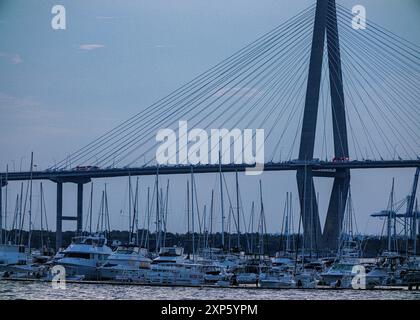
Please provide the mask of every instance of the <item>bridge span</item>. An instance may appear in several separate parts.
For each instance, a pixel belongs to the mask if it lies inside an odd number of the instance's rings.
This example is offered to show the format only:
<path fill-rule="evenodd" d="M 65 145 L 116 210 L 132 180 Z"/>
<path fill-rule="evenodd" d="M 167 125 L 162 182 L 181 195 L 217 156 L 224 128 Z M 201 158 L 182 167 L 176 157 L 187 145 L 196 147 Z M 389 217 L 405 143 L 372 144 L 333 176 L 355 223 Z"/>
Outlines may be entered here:
<path fill-rule="evenodd" d="M 86 183 L 95 178 L 109 178 L 129 176 L 139 176 L 154 175 L 157 173 L 164 175 L 181 174 L 190 174 L 192 169 L 196 173 L 213 173 L 221 171 L 224 172 L 243 172 L 248 168 L 254 167 L 254 165 L 240 164 L 225 164 L 219 165 L 210 164 L 208 165 L 188 165 L 148 166 L 132 168 L 98 168 L 87 170 L 79 170 L 75 169 L 67 170 L 49 170 L 28 172 L 18 172 L 0 173 L 0 178 L 4 186 L 6 181 L 21 181 L 33 179 L 34 180 L 50 180 L 54 182 L 63 182 Z M 315 160 L 307 161 L 295 160 L 283 162 L 269 162 L 264 164 L 264 171 L 294 171 L 305 167 L 314 171 L 314 176 L 335 177 L 337 169 L 370 169 L 393 168 L 411 168 L 420 167 L 420 159 L 415 160 L 360 160 L 336 162 L 330 161 L 321 161 Z"/>

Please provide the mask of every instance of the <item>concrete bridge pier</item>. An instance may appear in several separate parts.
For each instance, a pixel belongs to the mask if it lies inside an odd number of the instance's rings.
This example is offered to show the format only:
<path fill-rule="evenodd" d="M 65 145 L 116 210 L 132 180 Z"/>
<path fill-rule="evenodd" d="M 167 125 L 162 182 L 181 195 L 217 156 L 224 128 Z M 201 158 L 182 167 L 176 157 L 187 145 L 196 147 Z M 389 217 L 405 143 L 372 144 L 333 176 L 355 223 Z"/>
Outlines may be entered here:
<path fill-rule="evenodd" d="M 76 221 L 76 233 L 79 234 L 83 231 L 83 184 L 90 182 L 90 179 L 73 179 L 75 180 L 65 181 L 61 180 L 57 181 L 53 181 L 57 184 L 56 203 L 56 250 L 62 249 L 62 235 L 63 221 Z M 63 184 L 67 182 L 70 183 L 77 183 L 77 212 L 76 216 L 63 216 Z"/>

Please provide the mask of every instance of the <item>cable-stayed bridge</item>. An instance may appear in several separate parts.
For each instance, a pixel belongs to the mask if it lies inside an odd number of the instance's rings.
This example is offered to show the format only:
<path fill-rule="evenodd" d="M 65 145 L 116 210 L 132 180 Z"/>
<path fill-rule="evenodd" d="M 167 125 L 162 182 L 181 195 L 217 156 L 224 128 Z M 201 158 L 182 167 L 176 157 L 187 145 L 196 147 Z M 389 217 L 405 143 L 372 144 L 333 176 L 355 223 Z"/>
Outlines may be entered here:
<path fill-rule="evenodd" d="M 264 128 L 265 171 L 296 170 L 305 242 L 317 248 L 323 246 L 336 247 L 346 204 L 351 169 L 394 168 L 420 167 L 420 141 L 420 47 L 370 21 L 364 29 L 354 29 L 352 25 L 353 13 L 333 0 L 319 0 L 314 4 L 176 90 L 68 156 L 45 171 L 1 173 L 1 186 L 10 181 L 37 179 L 51 180 L 57 184 L 57 247 L 61 246 L 62 220 L 77 220 L 77 230 L 82 230 L 83 185 L 95 178 L 161 174 L 189 174 L 192 167 L 195 173 L 226 172 L 244 171 L 249 166 L 233 159 L 232 163 L 163 166 L 156 163 L 156 132 L 162 128 L 176 129 L 180 120 L 187 120 L 189 128 L 201 128 L 208 131 L 214 128 Z M 313 177 L 326 177 L 334 179 L 325 225 L 322 232 Z M 77 217 L 63 217 L 62 210 L 63 183 L 78 183 Z M 243 141 L 233 138 L 231 147 L 238 143 L 244 148 Z M 177 157 L 186 150 L 179 146 L 176 152 Z M 208 153 L 214 151 L 207 145 Z"/>

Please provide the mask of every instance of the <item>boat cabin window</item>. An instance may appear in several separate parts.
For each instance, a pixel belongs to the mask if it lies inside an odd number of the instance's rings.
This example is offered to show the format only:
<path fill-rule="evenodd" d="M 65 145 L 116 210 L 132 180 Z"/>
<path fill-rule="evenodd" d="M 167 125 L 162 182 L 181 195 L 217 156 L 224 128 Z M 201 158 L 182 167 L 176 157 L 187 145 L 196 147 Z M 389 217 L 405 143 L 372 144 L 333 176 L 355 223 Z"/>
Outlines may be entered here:
<path fill-rule="evenodd" d="M 79 244 L 92 245 L 96 246 L 101 247 L 104 245 L 106 240 L 103 238 L 82 237 L 75 237 L 72 239 L 72 243 L 75 244 Z"/>
<path fill-rule="evenodd" d="M 86 259 L 90 259 L 90 254 L 88 253 L 72 252 L 67 252 L 69 253 L 65 253 L 64 257 L 67 258 L 77 258 Z"/>
<path fill-rule="evenodd" d="M 118 253 L 125 254 L 134 254 L 132 253 L 137 254 L 139 252 L 139 248 L 137 247 L 124 247 L 120 246 L 122 247 L 118 247 L 116 252 Z"/>
<path fill-rule="evenodd" d="M 178 256 L 182 255 L 182 248 L 172 247 L 168 247 L 164 248 L 161 248 L 159 254 L 161 256 Z"/>

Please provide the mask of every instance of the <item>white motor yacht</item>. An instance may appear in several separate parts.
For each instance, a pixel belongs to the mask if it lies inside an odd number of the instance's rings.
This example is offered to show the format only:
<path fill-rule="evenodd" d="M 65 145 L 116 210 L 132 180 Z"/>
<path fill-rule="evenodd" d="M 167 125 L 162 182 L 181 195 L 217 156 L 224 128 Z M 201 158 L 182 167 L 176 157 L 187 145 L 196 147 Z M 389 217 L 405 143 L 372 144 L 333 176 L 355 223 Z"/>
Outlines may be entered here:
<path fill-rule="evenodd" d="M 140 248 L 135 245 L 130 244 L 128 245 L 120 245 L 113 253 L 109 255 L 104 265 L 99 268 L 100 278 L 104 280 L 108 279 L 111 280 L 121 280 L 135 276 L 139 277 L 140 275 L 145 273 L 150 268 L 151 260 L 148 256 L 148 250 L 145 248 Z"/>
<path fill-rule="evenodd" d="M 83 276 L 84 279 L 98 279 L 99 274 L 97 269 L 104 264 L 107 258 L 111 255 L 112 251 L 107 245 L 107 239 L 101 235 L 95 235 L 93 236 L 85 236 L 73 238 L 72 243 L 63 251 L 64 257 L 56 260 L 54 264 L 64 266 L 66 271 L 66 277 Z"/>
<path fill-rule="evenodd" d="M 356 260 L 352 259 L 348 260 L 344 259 L 345 260 L 339 260 L 334 263 L 327 271 L 320 274 L 323 281 L 328 285 L 332 287 L 341 288 L 350 288 L 352 283 L 353 278 L 357 275 L 357 271 L 354 267 L 359 264 L 357 258 Z"/>
<path fill-rule="evenodd" d="M 296 282 L 293 276 L 288 272 L 283 272 L 277 269 L 271 269 L 271 270 L 260 274 L 259 281 L 259 286 L 263 288 L 275 288 L 279 289 L 294 288 L 296 287 Z"/>

